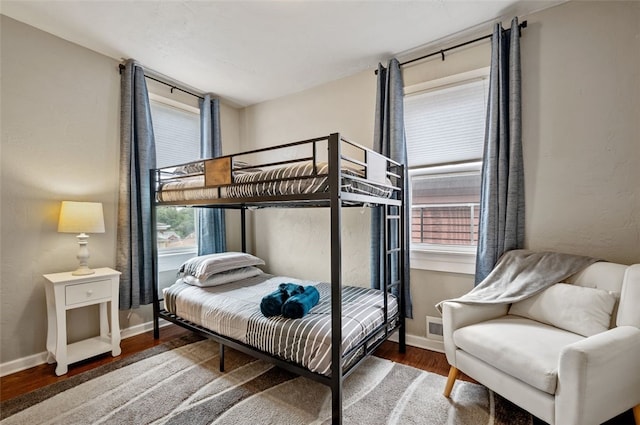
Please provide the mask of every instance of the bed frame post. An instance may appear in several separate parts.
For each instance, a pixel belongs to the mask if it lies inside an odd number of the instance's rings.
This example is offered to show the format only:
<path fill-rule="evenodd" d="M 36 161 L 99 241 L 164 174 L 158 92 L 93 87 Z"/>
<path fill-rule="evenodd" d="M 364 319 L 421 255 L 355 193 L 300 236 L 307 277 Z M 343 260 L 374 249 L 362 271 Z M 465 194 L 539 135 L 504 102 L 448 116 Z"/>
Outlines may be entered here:
<path fill-rule="evenodd" d="M 399 214 L 400 218 L 398 222 L 399 229 L 398 230 L 400 253 L 398 261 L 399 267 L 399 276 L 400 280 L 399 291 L 399 306 L 400 310 L 399 321 L 399 353 L 406 353 L 406 296 L 405 287 L 409 273 L 407 259 L 407 248 L 408 238 L 406 220 L 411 212 L 406 203 L 407 197 L 405 191 L 407 188 L 406 183 L 406 169 L 404 164 L 399 166 L 400 170 L 400 186 L 399 196 L 401 203 L 399 210 Z"/>
<path fill-rule="evenodd" d="M 381 288 L 384 292 L 384 319 L 385 323 L 388 323 L 388 302 L 389 284 L 393 283 L 391 275 L 389 245 L 390 241 L 389 234 L 389 208 L 392 208 L 388 205 L 381 205 L 377 207 L 381 212 L 381 222 L 382 230 L 381 228 L 382 239 L 381 243 L 383 252 L 381 252 L 380 261 L 382 268 L 380 273 L 382 280 Z"/>
<path fill-rule="evenodd" d="M 153 306 L 153 333 L 154 339 L 159 339 L 159 314 L 160 310 L 159 305 L 159 296 L 158 292 L 159 288 L 158 275 L 158 262 L 157 235 L 156 194 L 156 170 L 152 169 L 149 174 L 151 193 L 151 200 L 150 205 L 151 209 L 150 213 L 151 223 L 152 245 L 152 259 L 151 263 L 152 279 L 153 282 L 152 287 L 153 292 L 152 296 Z"/>
<path fill-rule="evenodd" d="M 246 207 L 242 205 L 241 210 L 241 240 L 242 247 L 241 245 L 242 252 L 247 252 L 247 246 L 246 239 L 247 235 L 246 230 Z"/>
<path fill-rule="evenodd" d="M 225 347 L 224 345 L 220 340 L 219 345 L 219 370 L 220 372 L 224 372 L 225 364 Z"/>
<path fill-rule="evenodd" d="M 332 425 L 342 424 L 342 322 L 342 281 L 341 258 L 341 214 L 340 183 L 341 179 L 340 172 L 340 136 L 337 132 L 329 135 L 328 146 L 329 175 L 331 222 L 331 298 L 332 336 L 331 357 L 332 355 L 331 372 L 332 412 Z"/>

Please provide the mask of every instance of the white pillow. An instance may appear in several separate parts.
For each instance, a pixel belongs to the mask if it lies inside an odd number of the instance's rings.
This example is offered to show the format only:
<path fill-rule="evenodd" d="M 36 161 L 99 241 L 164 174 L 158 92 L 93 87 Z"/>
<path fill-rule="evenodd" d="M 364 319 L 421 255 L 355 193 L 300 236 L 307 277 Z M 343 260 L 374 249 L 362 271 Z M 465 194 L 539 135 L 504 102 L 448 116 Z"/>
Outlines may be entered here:
<path fill-rule="evenodd" d="M 197 162 L 191 163 L 176 167 L 174 171 L 173 170 L 174 174 L 182 175 L 197 174 L 202 174 L 204 171 L 204 162 L 200 161 L 202 162 Z"/>
<path fill-rule="evenodd" d="M 526 299 L 512 304 L 508 313 L 521 316 L 557 327 L 587 337 L 606 331 L 610 328 L 611 316 L 616 300 L 615 296 L 607 291 L 600 289 L 584 287 L 578 285 L 558 283 L 535 295 Z"/>
<path fill-rule="evenodd" d="M 234 175 L 239 175 L 249 173 L 259 172 L 263 170 L 262 169 L 254 167 L 253 165 L 249 163 L 244 161 L 234 160 L 233 163 L 233 171 Z"/>
<path fill-rule="evenodd" d="M 259 275 L 263 273 L 259 268 L 250 266 L 215 274 L 203 281 L 201 281 L 196 277 L 189 275 L 185 275 L 182 279 L 182 281 L 188 284 L 201 287 L 210 287 L 230 283 Z"/>
<path fill-rule="evenodd" d="M 264 265 L 265 263 L 262 259 L 246 253 L 236 252 L 224 252 L 226 253 L 211 254 L 192 258 L 183 263 L 179 269 L 179 273 L 183 273 L 184 276 L 190 275 L 196 277 L 199 281 L 204 281 L 209 277 L 215 274 L 250 266 Z"/>

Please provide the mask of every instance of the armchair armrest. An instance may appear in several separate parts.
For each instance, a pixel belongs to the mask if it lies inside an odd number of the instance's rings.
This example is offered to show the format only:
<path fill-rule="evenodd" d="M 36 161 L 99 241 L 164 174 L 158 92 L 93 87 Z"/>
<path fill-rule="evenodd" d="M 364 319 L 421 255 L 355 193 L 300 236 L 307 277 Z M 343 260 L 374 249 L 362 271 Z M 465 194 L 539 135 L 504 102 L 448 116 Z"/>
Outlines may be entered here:
<path fill-rule="evenodd" d="M 446 356 L 450 365 L 456 366 L 455 357 L 455 345 L 453 341 L 453 333 L 458 329 L 468 325 L 481 322 L 503 316 L 507 313 L 509 304 L 468 304 L 451 301 L 445 301 L 442 305 L 443 336 Z"/>
<path fill-rule="evenodd" d="M 632 326 L 621 326 L 577 342 L 564 348 L 560 355 L 558 374 L 558 385 L 556 393 L 556 419 L 554 423 L 572 425 L 599 424 L 635 406 L 640 404 L 640 329 Z"/>

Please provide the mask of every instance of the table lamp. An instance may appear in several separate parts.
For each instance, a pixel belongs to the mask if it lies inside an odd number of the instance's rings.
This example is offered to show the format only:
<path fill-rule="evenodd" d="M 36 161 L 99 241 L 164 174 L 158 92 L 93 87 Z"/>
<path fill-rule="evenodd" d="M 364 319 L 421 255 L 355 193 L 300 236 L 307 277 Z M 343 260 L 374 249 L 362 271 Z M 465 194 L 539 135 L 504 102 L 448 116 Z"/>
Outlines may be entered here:
<path fill-rule="evenodd" d="M 58 226 L 58 232 L 69 233 L 80 233 L 77 237 L 80 248 L 77 257 L 80 263 L 79 268 L 72 273 L 72 275 L 89 275 L 95 272 L 88 267 L 89 252 L 88 247 L 88 233 L 105 233 L 102 203 L 90 202 L 84 202 L 62 201 Z"/>

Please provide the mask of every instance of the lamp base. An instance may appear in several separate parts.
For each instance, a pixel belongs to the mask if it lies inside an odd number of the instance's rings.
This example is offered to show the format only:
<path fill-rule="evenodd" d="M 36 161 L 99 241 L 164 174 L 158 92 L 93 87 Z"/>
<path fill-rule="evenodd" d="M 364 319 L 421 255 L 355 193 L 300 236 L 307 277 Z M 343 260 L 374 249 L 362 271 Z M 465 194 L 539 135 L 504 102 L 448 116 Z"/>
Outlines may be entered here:
<path fill-rule="evenodd" d="M 71 275 L 76 276 L 90 275 L 95 273 L 95 271 L 86 267 L 79 267 L 79 268 L 71 273 Z"/>
<path fill-rule="evenodd" d="M 79 245 L 79 251 L 77 257 L 79 261 L 79 267 L 75 271 L 71 273 L 73 276 L 77 276 L 90 275 L 96 272 L 88 267 L 89 252 L 88 247 L 88 240 L 89 236 L 85 233 L 81 233 L 77 237 Z"/>

